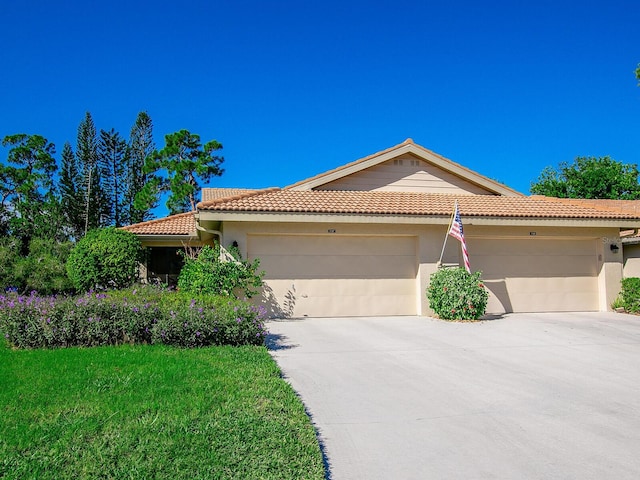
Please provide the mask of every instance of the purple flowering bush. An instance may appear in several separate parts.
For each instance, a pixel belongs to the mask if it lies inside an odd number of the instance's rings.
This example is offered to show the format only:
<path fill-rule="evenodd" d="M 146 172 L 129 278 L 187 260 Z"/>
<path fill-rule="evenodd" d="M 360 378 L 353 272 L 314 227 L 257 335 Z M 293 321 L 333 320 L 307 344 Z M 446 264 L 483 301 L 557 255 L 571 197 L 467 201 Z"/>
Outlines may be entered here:
<path fill-rule="evenodd" d="M 198 299 L 191 299 L 188 303 L 163 305 L 163 311 L 152 333 L 152 343 L 161 343 L 184 347 L 195 347 L 209 345 L 259 345 L 263 343 L 265 332 L 263 319 L 264 315 L 264 310 L 246 303 L 237 301 L 231 301 L 227 298 L 211 297 L 217 301 L 206 300 L 205 297 Z"/>
<path fill-rule="evenodd" d="M 264 323 L 265 311 L 234 299 L 206 296 L 192 298 L 183 294 L 147 286 L 102 293 L 90 292 L 80 297 L 40 297 L 34 293 L 25 296 L 12 292 L 0 295 L 0 332 L 10 345 L 19 348 L 52 348 L 74 346 L 85 346 L 152 343 L 159 343 L 183 347 L 196 347 L 212 345 L 259 345 L 264 342 L 265 330 Z"/>

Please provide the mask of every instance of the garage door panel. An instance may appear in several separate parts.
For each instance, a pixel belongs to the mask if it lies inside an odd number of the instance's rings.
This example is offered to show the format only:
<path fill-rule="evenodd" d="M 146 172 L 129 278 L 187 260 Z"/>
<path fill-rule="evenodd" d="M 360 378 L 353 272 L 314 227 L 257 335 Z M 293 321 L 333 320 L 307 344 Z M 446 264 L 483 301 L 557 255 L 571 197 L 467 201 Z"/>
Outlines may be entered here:
<path fill-rule="evenodd" d="M 492 256 L 496 255 L 503 256 L 515 255 L 516 256 L 555 256 L 560 257 L 565 256 L 582 255 L 591 256 L 596 253 L 596 245 L 594 240 L 590 239 L 586 240 L 580 239 L 573 240 L 561 239 L 556 240 L 552 239 L 524 239 L 518 238 L 508 239 L 504 238 L 496 239 L 490 239 L 468 238 L 467 242 L 469 246 L 473 245 L 475 249 L 483 252 L 483 254 Z"/>
<path fill-rule="evenodd" d="M 324 256 L 314 255 L 310 256 L 294 255 L 271 256 L 259 257 L 262 270 L 269 272 L 271 278 L 292 278 L 296 277 L 303 278 L 415 278 L 416 273 L 414 256 L 383 256 L 361 255 L 352 257 L 331 255 Z"/>
<path fill-rule="evenodd" d="M 484 278 L 495 278 L 527 276 L 532 277 L 546 276 L 573 277 L 585 276 L 592 277 L 598 273 L 594 260 L 594 255 L 550 256 L 530 256 L 498 255 L 494 256 L 478 255 L 474 253 L 471 262 L 474 270 L 481 270 Z"/>
<path fill-rule="evenodd" d="M 402 253 L 414 254 L 415 250 L 416 237 L 404 236 L 385 237 L 367 236 L 302 235 L 298 236 L 292 235 L 250 235 L 249 240 L 249 248 L 252 254 L 258 257 L 273 255 L 285 255 L 292 252 L 304 256 L 324 256 L 328 255 L 351 256 L 371 255 L 375 256 Z"/>
<path fill-rule="evenodd" d="M 266 299 L 276 304 L 270 310 L 292 316 L 346 316 L 369 315 L 413 315 L 417 314 L 416 287 L 417 264 L 416 255 L 416 239 L 412 237 L 294 236 L 248 235 L 249 258 L 261 258 L 261 268 L 265 271 Z"/>

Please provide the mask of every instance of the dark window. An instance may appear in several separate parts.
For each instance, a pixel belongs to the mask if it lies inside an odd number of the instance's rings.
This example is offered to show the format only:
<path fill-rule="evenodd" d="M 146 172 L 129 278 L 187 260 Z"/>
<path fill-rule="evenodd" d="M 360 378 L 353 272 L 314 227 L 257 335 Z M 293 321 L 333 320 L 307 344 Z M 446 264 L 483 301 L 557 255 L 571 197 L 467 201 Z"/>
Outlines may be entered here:
<path fill-rule="evenodd" d="M 147 267 L 147 279 L 152 282 L 157 281 L 164 283 L 170 286 L 176 286 L 179 274 L 181 269 L 184 264 L 184 259 L 181 253 L 185 250 L 181 247 L 149 247 Z"/>

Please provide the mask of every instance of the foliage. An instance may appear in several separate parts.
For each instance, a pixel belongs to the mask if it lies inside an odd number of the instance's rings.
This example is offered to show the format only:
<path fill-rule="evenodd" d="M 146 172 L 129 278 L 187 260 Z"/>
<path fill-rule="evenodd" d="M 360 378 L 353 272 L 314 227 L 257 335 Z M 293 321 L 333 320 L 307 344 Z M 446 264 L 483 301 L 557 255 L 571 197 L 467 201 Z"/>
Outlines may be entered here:
<path fill-rule="evenodd" d="M 260 262 L 257 258 L 252 262 L 242 260 L 237 249 L 232 247 L 228 250 L 231 258 L 221 259 L 220 248 L 218 244 L 214 247 L 204 246 L 195 258 L 185 258 L 185 262 L 178 279 L 178 288 L 182 291 L 194 294 L 206 294 L 230 296 L 237 296 L 241 294 L 251 298 L 262 285 L 263 272 L 258 271 Z"/>
<path fill-rule="evenodd" d="M 621 305 L 627 312 L 634 313 L 640 313 L 640 278 L 634 277 L 630 277 L 628 278 L 624 278 L 621 283 L 621 294 L 620 292 Z"/>
<path fill-rule="evenodd" d="M 55 146 L 45 138 L 38 135 L 17 134 L 4 137 L 2 145 L 9 148 L 6 165 L 0 164 L 0 208 L 7 233 L 20 239 L 20 252 L 25 253 L 31 238 L 37 235 L 58 239 L 59 227 L 61 222 L 59 205 L 55 193 L 54 175 L 57 169 L 54 157 Z"/>
<path fill-rule="evenodd" d="M 480 271 L 470 274 L 463 268 L 458 267 L 440 269 L 431 275 L 430 284 L 427 289 L 427 296 L 431 307 L 441 319 L 450 320 L 478 320 L 485 312 L 488 299 L 488 291 L 482 282 Z"/>
<path fill-rule="evenodd" d="M 0 478 L 53 480 L 98 478 L 171 480 L 299 478 L 321 480 L 325 478 L 321 453 L 313 427 L 299 399 L 289 384 L 281 378 L 279 369 L 264 347 L 215 347 L 180 351 L 170 346 L 127 346 L 31 351 L 14 351 L 0 347 Z"/>
<path fill-rule="evenodd" d="M 6 237 L 0 237 L 0 292 L 1 292 L 8 288 L 17 287 L 19 283 L 15 274 L 15 265 L 17 260 L 19 259 L 20 243 L 16 238 Z"/>
<path fill-rule="evenodd" d="M 125 222 L 129 224 L 137 223 L 148 220 L 152 218 L 150 211 L 157 206 L 157 201 L 147 201 L 141 199 L 142 206 L 136 204 L 136 195 L 142 191 L 148 180 L 147 176 L 144 171 L 144 165 L 147 158 L 155 149 L 155 145 L 153 141 L 153 126 L 151 118 L 145 111 L 139 113 L 131 130 L 128 147 L 127 182 L 127 187 L 125 193 L 125 200 L 127 217 Z"/>
<path fill-rule="evenodd" d="M 82 180 L 81 185 L 83 193 L 83 205 L 85 225 L 84 232 L 107 225 L 110 210 L 106 196 L 102 186 L 101 172 L 98 163 L 98 143 L 96 129 L 90 112 L 86 112 L 85 117 L 79 124 L 77 140 L 76 155 Z"/>
<path fill-rule="evenodd" d="M 71 242 L 52 242 L 48 239 L 34 238 L 30 242 L 28 255 L 17 259 L 15 265 L 15 275 L 16 281 L 14 285 L 24 292 L 29 291 L 36 291 L 41 294 L 46 295 L 71 291 L 73 287 L 66 270 L 66 262 L 72 247 Z"/>
<path fill-rule="evenodd" d="M 196 196 L 200 188 L 200 182 L 208 182 L 212 176 L 220 176 L 223 172 L 220 166 L 224 159 L 214 153 L 223 148 L 219 142 L 213 140 L 202 145 L 198 134 L 193 134 L 186 130 L 182 130 L 165 136 L 165 147 L 161 150 L 155 152 L 146 159 L 144 170 L 149 179 L 136 199 L 136 205 L 142 208 L 147 207 L 158 199 L 159 195 L 164 192 L 171 192 L 166 204 L 172 214 L 196 210 Z M 166 171 L 166 177 L 160 176 L 161 171 Z"/>
<path fill-rule="evenodd" d="M 143 251 L 140 241 L 136 235 L 130 232 L 111 227 L 91 231 L 81 240 L 77 243 L 71 252 L 67 264 L 67 272 L 75 288 L 81 291 L 88 291 L 93 289 L 122 288 L 130 286 L 137 279 L 139 266 Z"/>
<path fill-rule="evenodd" d="M 606 156 L 604 157 L 577 157 L 572 164 L 562 162 L 557 170 L 552 167 L 546 167 L 538 178 L 531 186 L 531 193 L 548 196 L 563 198 L 616 199 L 640 199 L 640 186 L 638 182 L 639 171 L 636 164 L 624 164 Z"/>
<path fill-rule="evenodd" d="M 125 206 L 125 199 L 124 194 L 126 190 L 127 172 L 127 144 L 113 128 L 109 131 L 101 130 L 98 146 L 98 163 L 104 196 L 106 215 L 102 222 L 119 227 L 124 225 L 123 221 L 126 217 Z"/>
<path fill-rule="evenodd" d="M 22 296 L 15 293 L 0 294 L 0 330 L 12 346 L 23 348 L 86 346 L 150 343 L 187 347 L 199 347 L 211 345 L 259 345 L 263 343 L 265 332 L 263 320 L 264 310 L 234 299 L 215 297 L 189 296 L 179 293 L 165 291 L 151 286 L 139 287 L 126 290 L 101 293 L 88 293 L 79 297 L 40 297 L 33 292 L 28 296 Z"/>
<path fill-rule="evenodd" d="M 60 201 L 65 222 L 65 227 L 69 232 L 70 236 L 77 240 L 81 238 L 84 234 L 85 224 L 85 210 L 83 206 L 85 202 L 85 193 L 82 187 L 82 176 L 77 161 L 70 144 L 66 142 L 63 147 L 61 158 L 61 164 L 59 184 Z"/>

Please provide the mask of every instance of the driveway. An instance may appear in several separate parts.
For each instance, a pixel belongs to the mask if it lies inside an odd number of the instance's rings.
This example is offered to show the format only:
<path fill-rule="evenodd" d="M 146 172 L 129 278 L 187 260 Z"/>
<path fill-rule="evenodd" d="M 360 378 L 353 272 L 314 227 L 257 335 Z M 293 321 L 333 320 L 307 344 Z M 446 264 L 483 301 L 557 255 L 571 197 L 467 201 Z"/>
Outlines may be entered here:
<path fill-rule="evenodd" d="M 511 314 L 495 320 L 473 323 L 452 323 L 421 317 L 311 319 L 271 321 L 268 341 L 286 379 L 301 396 L 318 431 L 333 480 L 380 479 L 640 479 L 640 317 L 611 313 L 565 313 L 561 314 Z"/>

